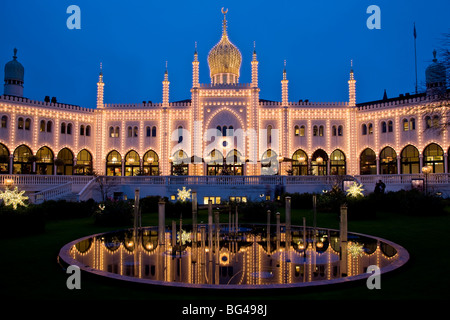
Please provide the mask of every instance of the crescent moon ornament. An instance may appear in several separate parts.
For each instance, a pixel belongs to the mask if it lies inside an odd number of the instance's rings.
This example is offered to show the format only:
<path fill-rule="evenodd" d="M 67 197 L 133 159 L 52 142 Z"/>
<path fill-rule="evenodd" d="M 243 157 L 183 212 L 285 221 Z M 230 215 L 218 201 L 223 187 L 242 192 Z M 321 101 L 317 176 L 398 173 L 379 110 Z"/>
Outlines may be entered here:
<path fill-rule="evenodd" d="M 224 10 L 224 8 L 223 6 L 221 10 L 224 15 L 228 12 L 228 9 Z"/>

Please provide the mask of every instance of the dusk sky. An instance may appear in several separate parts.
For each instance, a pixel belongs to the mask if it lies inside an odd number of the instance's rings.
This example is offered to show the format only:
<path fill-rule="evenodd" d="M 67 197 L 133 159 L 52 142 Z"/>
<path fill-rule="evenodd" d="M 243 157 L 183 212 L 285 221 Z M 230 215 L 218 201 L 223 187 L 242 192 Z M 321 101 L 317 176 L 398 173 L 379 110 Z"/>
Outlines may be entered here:
<path fill-rule="evenodd" d="M 139 103 L 150 100 L 156 103 L 162 101 L 162 83 L 166 60 L 168 64 L 170 87 L 170 101 L 189 99 L 192 82 L 192 63 L 195 44 L 197 40 L 200 64 L 200 83 L 210 83 L 207 55 L 210 49 L 220 40 L 223 16 L 220 10 L 227 7 L 228 32 L 230 39 L 241 51 L 243 58 L 240 83 L 251 82 L 250 61 L 255 40 L 259 63 L 260 98 L 281 101 L 281 85 L 283 62 L 287 60 L 287 74 L 289 82 L 289 101 L 307 100 L 321 102 L 333 102 L 348 101 L 348 81 L 351 59 L 354 67 L 358 103 L 381 99 L 385 88 L 389 97 L 415 91 L 414 49 L 413 24 L 417 26 L 417 61 L 419 90 L 424 88 L 425 68 L 431 63 L 433 50 L 442 48 L 443 33 L 450 32 L 450 0 L 408 1 L 404 0 L 306 1 L 219 1 L 215 0 L 177 1 L 98 1 L 76 0 L 66 1 L 30 0 L 26 1 L 2 0 L 0 4 L 0 27 L 1 31 L 0 60 L 3 78 L 3 66 L 12 59 L 13 49 L 18 48 L 18 59 L 25 68 L 24 96 L 34 100 L 43 100 L 45 96 L 56 97 L 61 102 L 94 108 L 96 104 L 96 84 L 98 80 L 99 66 L 102 61 L 105 86 L 105 103 Z M 71 4 L 81 8 L 81 30 L 69 30 L 65 23 L 70 15 L 66 11 Z M 365 12 L 370 5 L 377 5 L 381 10 L 381 29 L 367 29 L 366 22 L 371 15 Z"/>

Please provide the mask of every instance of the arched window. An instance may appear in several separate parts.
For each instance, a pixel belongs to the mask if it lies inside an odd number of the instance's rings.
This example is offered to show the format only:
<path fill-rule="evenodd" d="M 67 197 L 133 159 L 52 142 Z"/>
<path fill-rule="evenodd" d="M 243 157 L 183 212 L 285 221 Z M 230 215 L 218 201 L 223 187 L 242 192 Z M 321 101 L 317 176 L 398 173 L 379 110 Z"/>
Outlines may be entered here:
<path fill-rule="evenodd" d="M 132 137 L 133 133 L 132 128 L 133 127 L 129 126 L 127 131 L 128 133 L 128 137 Z"/>
<path fill-rule="evenodd" d="M 133 130 L 133 135 L 134 137 L 138 137 L 138 128 L 136 125 Z"/>
<path fill-rule="evenodd" d="M 140 174 L 140 159 L 139 155 L 136 151 L 132 150 L 125 155 L 125 176 L 135 176 Z"/>
<path fill-rule="evenodd" d="M 45 146 L 39 149 L 36 154 L 36 173 L 42 175 L 51 175 L 53 174 L 54 164 L 54 155 L 52 151 L 52 150 Z"/>
<path fill-rule="evenodd" d="M 390 121 L 388 121 L 388 132 L 393 132 L 393 123 L 390 119 Z"/>
<path fill-rule="evenodd" d="M 228 129 L 227 134 L 228 132 L 228 136 L 233 136 L 234 134 L 234 128 L 233 126 L 229 126 Z"/>
<path fill-rule="evenodd" d="M 277 153 L 270 149 L 269 149 L 263 153 L 261 160 L 261 174 L 264 175 L 274 175 L 278 174 L 278 164 Z"/>
<path fill-rule="evenodd" d="M 300 129 L 298 125 L 297 124 L 294 128 L 294 134 L 295 136 L 299 136 L 300 132 Z"/>
<path fill-rule="evenodd" d="M 420 165 L 419 152 L 417 148 L 411 145 L 407 145 L 402 151 L 401 154 L 401 173 L 404 174 L 415 174 L 420 173 Z"/>
<path fill-rule="evenodd" d="M 295 175 L 308 175 L 308 158 L 307 154 L 303 150 L 299 149 L 293 154 L 292 159 L 293 159 L 292 164 L 292 174 Z"/>
<path fill-rule="evenodd" d="M 367 135 L 367 126 L 368 125 L 364 124 L 362 126 L 362 135 Z"/>
<path fill-rule="evenodd" d="M 440 146 L 435 143 L 431 143 L 424 149 L 423 156 L 423 167 L 430 167 L 432 173 L 444 173 L 444 154 L 443 150 Z"/>
<path fill-rule="evenodd" d="M 18 129 L 20 130 L 24 129 L 24 121 L 22 117 L 19 117 L 18 120 Z"/>
<path fill-rule="evenodd" d="M 66 125 L 63 121 L 61 124 L 61 134 L 65 134 L 66 132 Z"/>
<path fill-rule="evenodd" d="M 319 127 L 319 136 L 323 136 L 324 134 L 324 128 L 321 124 Z"/>
<path fill-rule="evenodd" d="M 48 121 L 47 124 L 47 132 L 50 133 L 52 132 L 52 121 Z"/>
<path fill-rule="evenodd" d="M 411 118 L 409 122 L 410 122 L 409 124 L 410 130 L 414 130 L 416 129 L 415 118 Z"/>
<path fill-rule="evenodd" d="M 221 126 L 218 126 L 216 127 L 217 131 L 216 136 L 221 136 L 222 134 L 222 130 Z"/>
<path fill-rule="evenodd" d="M 305 127 L 303 124 L 300 128 L 300 136 L 303 136 L 301 137 L 305 136 Z"/>
<path fill-rule="evenodd" d="M 2 115 L 1 122 L 1 128 L 7 128 L 8 118 L 5 114 L 3 117 Z"/>
<path fill-rule="evenodd" d="M 380 158 L 379 156 L 380 164 L 380 174 L 396 174 L 398 173 L 397 162 L 397 155 L 395 151 L 392 147 L 385 147 L 380 153 Z"/>
<path fill-rule="evenodd" d="M 382 133 L 386 133 L 387 131 L 387 125 L 385 121 L 384 120 L 381 124 L 381 131 Z"/>
<path fill-rule="evenodd" d="M 344 126 L 340 125 L 338 127 L 338 136 L 343 136 L 343 127 Z"/>
<path fill-rule="evenodd" d="M 334 124 L 332 127 L 332 134 L 333 136 L 337 136 L 337 128 Z"/>
<path fill-rule="evenodd" d="M 222 129 L 222 136 L 225 136 L 223 137 L 227 136 L 227 126 L 223 126 Z"/>
<path fill-rule="evenodd" d="M 85 149 L 83 149 L 78 153 L 77 158 L 77 163 L 75 167 L 75 172 L 76 174 L 85 175 L 89 175 L 93 173 L 92 158 L 92 156 L 90 152 Z M 86 129 L 87 131 L 87 126 Z"/>
<path fill-rule="evenodd" d="M 183 128 L 182 126 L 178 126 L 178 143 L 181 143 L 183 140 Z"/>
<path fill-rule="evenodd" d="M 153 126 L 152 129 L 152 137 L 156 137 L 157 131 L 157 130 L 156 126 Z"/>
<path fill-rule="evenodd" d="M 90 136 L 91 134 L 91 127 L 92 126 L 88 125 L 87 124 L 85 134 L 86 136 Z"/>
<path fill-rule="evenodd" d="M 143 174 L 146 175 L 159 175 L 159 158 L 157 154 L 157 153 L 152 150 L 148 150 L 144 155 L 143 160 Z"/>
<path fill-rule="evenodd" d="M 190 163 L 190 159 L 189 159 L 187 154 L 181 149 L 174 153 L 173 158 L 171 169 L 171 174 L 174 175 L 180 176 L 181 175 L 188 175 L 188 164 Z"/>
<path fill-rule="evenodd" d="M 44 120 L 41 120 L 40 123 L 40 132 L 45 132 L 46 125 Z"/>
<path fill-rule="evenodd" d="M 122 174 L 122 160 L 121 156 L 119 152 L 115 150 L 113 150 L 107 155 L 106 162 L 106 175 L 109 176 L 121 176 Z"/>
<path fill-rule="evenodd" d="M 331 153 L 330 158 L 330 174 L 333 175 L 345 175 L 346 173 L 346 159 L 345 155 L 341 150 L 337 149 Z"/>
<path fill-rule="evenodd" d="M 317 149 L 313 154 L 311 160 L 311 174 L 314 175 L 327 175 L 327 169 L 328 157 L 327 153 L 323 150 L 321 149 Z"/>
<path fill-rule="evenodd" d="M 368 133 L 369 135 L 373 134 L 373 125 L 374 124 L 370 123 L 368 125 Z"/>
<path fill-rule="evenodd" d="M 25 130 L 30 130 L 31 124 L 31 119 L 29 118 L 28 117 L 25 121 Z"/>
<path fill-rule="evenodd" d="M 22 146 L 17 147 L 14 152 L 13 165 L 13 174 L 30 174 L 32 171 L 32 163 L 33 163 L 35 159 L 33 159 L 33 154 L 31 150 L 28 146 L 24 145 L 20 145 Z"/>
<path fill-rule="evenodd" d="M 120 128 L 118 125 L 115 129 L 115 137 L 118 138 L 120 137 Z"/>
<path fill-rule="evenodd" d="M 72 134 L 72 124 L 70 123 L 68 123 L 67 128 L 67 134 L 70 135 Z"/>
<path fill-rule="evenodd" d="M 151 137 L 151 130 L 150 126 L 147 126 L 146 129 L 146 135 L 147 137 Z"/>
<path fill-rule="evenodd" d="M 225 174 L 224 173 L 223 171 L 224 167 L 224 158 L 222 153 L 215 149 L 209 153 L 209 154 L 206 159 L 207 167 L 207 175 L 212 175 L 212 176 Z"/>
<path fill-rule="evenodd" d="M 433 116 L 433 118 L 432 125 L 434 129 L 439 128 L 440 124 L 440 117 L 438 115 L 434 115 L 436 116 Z"/>
<path fill-rule="evenodd" d="M 425 125 L 426 129 L 430 129 L 432 126 L 432 121 L 430 116 L 426 116 L 425 119 Z"/>
<path fill-rule="evenodd" d="M 64 149 L 61 149 L 57 156 L 57 174 L 60 175 L 73 175 L 74 156 L 72 152 L 72 151 L 67 148 L 62 148 Z"/>
<path fill-rule="evenodd" d="M 81 125 L 80 128 L 80 135 L 83 136 L 85 135 L 85 129 L 84 125 Z"/>
<path fill-rule="evenodd" d="M 409 131 L 409 123 L 408 119 L 403 119 L 403 131 Z"/>
<path fill-rule="evenodd" d="M 114 127 L 110 127 L 109 129 L 109 133 L 110 137 L 114 137 L 115 135 L 114 131 Z"/>
<path fill-rule="evenodd" d="M 0 143 L 0 174 L 7 174 L 9 173 L 10 153 L 7 147 L 4 145 Z"/>
<path fill-rule="evenodd" d="M 267 143 L 270 144 L 271 144 L 272 140 L 272 125 L 268 125 L 267 128 Z"/>
<path fill-rule="evenodd" d="M 225 170 L 224 174 L 233 175 L 243 175 L 243 162 L 242 155 L 238 150 L 234 149 L 227 154 L 225 161 Z"/>
<path fill-rule="evenodd" d="M 313 136 L 317 136 L 318 134 L 318 128 L 315 124 L 315 126 L 313 126 Z"/>
<path fill-rule="evenodd" d="M 361 153 L 360 158 L 360 174 L 363 175 L 375 175 L 377 172 L 376 159 L 376 155 L 375 153 L 372 149 L 368 148 Z"/>

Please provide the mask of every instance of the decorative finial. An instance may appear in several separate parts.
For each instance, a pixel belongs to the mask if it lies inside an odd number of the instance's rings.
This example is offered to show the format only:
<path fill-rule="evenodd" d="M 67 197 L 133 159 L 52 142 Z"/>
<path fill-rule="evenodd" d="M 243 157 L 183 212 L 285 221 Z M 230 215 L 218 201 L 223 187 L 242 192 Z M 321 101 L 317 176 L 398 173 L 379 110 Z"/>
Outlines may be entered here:
<path fill-rule="evenodd" d="M 14 54 L 13 59 L 15 60 L 17 57 L 17 48 L 14 48 Z"/>
<path fill-rule="evenodd" d="M 224 10 L 224 9 L 222 6 L 221 12 L 222 12 L 224 16 L 223 23 L 223 35 L 227 36 L 227 30 L 226 32 L 227 26 L 226 14 L 228 11 L 228 9 Z"/>
<path fill-rule="evenodd" d="M 197 41 L 195 41 L 195 54 L 197 54 Z"/>
<path fill-rule="evenodd" d="M 102 75 L 102 62 L 100 62 L 100 75 Z"/>
<path fill-rule="evenodd" d="M 256 54 L 256 44 L 254 40 L 253 46 L 254 44 L 254 49 L 253 53 Z"/>
<path fill-rule="evenodd" d="M 437 61 L 436 54 L 437 54 L 436 49 L 434 49 L 433 54 L 434 57 L 433 62 L 436 62 Z"/>
<path fill-rule="evenodd" d="M 353 61 L 351 58 L 351 68 L 350 72 L 353 73 Z"/>

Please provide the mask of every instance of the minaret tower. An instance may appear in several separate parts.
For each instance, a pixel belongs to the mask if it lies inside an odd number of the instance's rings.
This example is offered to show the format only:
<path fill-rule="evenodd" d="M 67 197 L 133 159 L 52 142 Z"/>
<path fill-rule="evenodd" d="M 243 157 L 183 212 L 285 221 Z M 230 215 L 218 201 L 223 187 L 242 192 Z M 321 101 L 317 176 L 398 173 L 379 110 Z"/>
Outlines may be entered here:
<path fill-rule="evenodd" d="M 13 59 L 5 65 L 4 74 L 5 74 L 4 81 L 4 94 L 14 96 L 21 97 L 23 96 L 24 74 L 24 68 L 21 63 L 17 61 L 17 50 L 18 49 L 14 48 L 14 54 Z"/>
<path fill-rule="evenodd" d="M 164 79 L 162 83 L 163 85 L 163 107 L 166 107 L 166 109 L 169 105 L 169 85 L 170 83 L 168 79 L 167 60 L 166 62 L 166 68 L 164 76 Z"/>
<path fill-rule="evenodd" d="M 256 51 L 255 46 L 255 41 L 254 43 L 253 58 L 251 63 L 252 71 L 252 86 L 253 88 L 258 87 L 258 64 Z"/>
<path fill-rule="evenodd" d="M 195 48 L 194 57 L 194 61 L 192 62 L 193 68 L 193 88 L 198 88 L 199 86 L 199 65 L 197 47 L 197 42 L 195 42 Z"/>
<path fill-rule="evenodd" d="M 356 88 L 355 83 L 356 85 L 356 81 L 354 78 L 353 66 L 353 62 L 351 61 L 350 79 L 349 80 L 348 82 L 349 86 L 349 106 L 352 107 L 356 106 Z"/>
<path fill-rule="evenodd" d="M 284 61 L 283 80 L 281 81 L 282 87 L 282 106 L 283 106 L 287 107 L 288 103 L 288 82 L 286 72 L 286 60 Z"/>
<path fill-rule="evenodd" d="M 100 67 L 99 80 L 97 84 L 97 108 L 99 109 L 104 108 L 104 86 L 102 68 L 102 63 L 100 63 Z"/>

